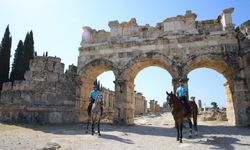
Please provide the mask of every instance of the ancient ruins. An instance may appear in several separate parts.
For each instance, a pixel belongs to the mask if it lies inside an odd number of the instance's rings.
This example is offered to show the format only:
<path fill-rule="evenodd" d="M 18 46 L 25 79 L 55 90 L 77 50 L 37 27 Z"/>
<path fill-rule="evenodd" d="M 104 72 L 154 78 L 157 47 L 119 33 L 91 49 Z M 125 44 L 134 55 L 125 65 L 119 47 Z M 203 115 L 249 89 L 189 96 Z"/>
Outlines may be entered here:
<path fill-rule="evenodd" d="M 212 69 L 222 74 L 225 78 L 225 85 L 227 100 L 227 112 L 228 122 L 232 125 L 245 126 L 250 124 L 250 36 L 250 21 L 247 21 L 238 27 L 234 26 L 232 18 L 233 8 L 229 8 L 222 11 L 218 18 L 211 20 L 196 21 L 197 15 L 191 11 L 187 11 L 184 15 L 168 18 L 154 26 L 144 25 L 138 25 L 134 18 L 127 22 L 109 21 L 110 31 L 96 30 L 89 27 L 83 27 L 83 32 L 81 44 L 79 51 L 78 63 L 77 67 L 71 65 L 65 73 L 63 71 L 64 65 L 61 63 L 59 58 L 47 57 L 35 57 L 30 64 L 30 70 L 25 73 L 25 81 L 16 81 L 13 83 L 5 83 L 1 92 L 0 107 L 0 119 L 6 121 L 16 120 L 14 121 L 24 120 L 40 122 L 81 122 L 86 120 L 87 115 L 86 111 L 89 93 L 92 89 L 93 83 L 97 76 L 106 71 L 113 71 L 115 78 L 115 90 L 112 94 L 111 102 L 107 100 L 105 105 L 110 109 L 114 123 L 129 124 L 133 124 L 134 117 L 135 113 L 143 113 L 145 108 L 145 102 L 141 101 L 135 101 L 141 96 L 134 92 L 134 80 L 139 71 L 150 66 L 157 66 L 166 70 L 171 74 L 174 90 L 177 85 L 178 78 L 184 78 L 188 86 L 188 73 L 195 69 L 204 67 Z M 138 103 L 140 107 L 136 106 Z"/>

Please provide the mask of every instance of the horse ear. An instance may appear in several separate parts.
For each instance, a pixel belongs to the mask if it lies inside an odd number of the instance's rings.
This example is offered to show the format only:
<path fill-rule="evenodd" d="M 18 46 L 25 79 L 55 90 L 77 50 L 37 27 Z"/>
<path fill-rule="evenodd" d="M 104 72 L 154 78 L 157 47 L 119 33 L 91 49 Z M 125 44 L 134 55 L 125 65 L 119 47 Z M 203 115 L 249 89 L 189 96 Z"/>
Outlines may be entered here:
<path fill-rule="evenodd" d="M 170 94 L 173 94 L 172 90 Z"/>
<path fill-rule="evenodd" d="M 166 94 L 169 95 L 168 91 L 166 91 Z"/>

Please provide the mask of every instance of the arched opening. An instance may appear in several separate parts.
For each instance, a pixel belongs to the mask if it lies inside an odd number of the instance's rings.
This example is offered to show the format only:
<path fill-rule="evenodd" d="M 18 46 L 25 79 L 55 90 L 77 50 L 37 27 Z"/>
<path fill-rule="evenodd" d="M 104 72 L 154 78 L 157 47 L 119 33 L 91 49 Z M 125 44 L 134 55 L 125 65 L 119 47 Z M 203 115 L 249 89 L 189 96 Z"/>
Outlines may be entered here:
<path fill-rule="evenodd" d="M 134 81 L 135 87 L 134 86 L 135 92 L 135 115 L 138 115 L 143 113 L 143 109 L 147 109 L 148 108 L 150 112 L 157 112 L 161 110 L 163 111 L 167 111 L 169 109 L 168 108 L 166 104 L 166 91 L 169 91 L 168 92 L 173 90 L 172 82 L 172 78 L 170 74 L 164 69 L 160 67 L 152 66 L 148 67 L 146 67 L 142 70 L 140 70 L 136 76 Z M 143 106 L 142 107 L 143 100 L 146 100 L 147 104 Z"/>
<path fill-rule="evenodd" d="M 105 115 L 106 116 L 104 117 L 110 121 L 114 120 L 113 119 L 113 115 L 115 107 L 114 105 L 115 103 L 115 86 L 114 82 L 115 80 L 115 76 L 113 72 L 114 71 L 107 71 L 102 73 L 97 77 L 97 81 L 100 82 L 102 88 L 103 100 L 103 106 Z"/>
<path fill-rule="evenodd" d="M 203 56 L 204 57 L 198 58 L 191 64 L 192 65 L 186 67 L 185 70 L 189 76 L 189 96 L 192 96 L 197 97 L 197 101 L 199 99 L 197 95 L 201 95 L 202 99 L 206 100 L 206 107 L 210 107 L 212 101 L 216 101 L 216 99 L 218 99 L 217 104 L 222 107 L 226 107 L 226 111 L 227 117 L 229 124 L 234 125 L 236 124 L 235 108 L 232 93 L 233 89 L 232 72 L 230 68 L 226 62 L 222 59 L 218 60 Z M 212 75 L 216 75 L 213 78 Z M 209 94 L 208 91 L 212 91 Z M 196 74 L 197 72 L 198 70 L 198 74 Z M 223 87 L 224 85 L 224 89 L 223 91 Z M 208 69 L 203 69 L 206 68 Z"/>
<path fill-rule="evenodd" d="M 153 52 L 151 53 L 147 53 L 140 56 L 136 57 L 136 59 L 130 61 L 128 65 L 128 68 L 123 75 L 123 78 L 126 80 L 127 84 L 126 82 L 127 87 L 125 95 L 127 103 L 129 104 L 127 110 L 127 118 L 129 118 L 130 122 L 133 122 L 134 114 L 136 108 L 135 103 L 135 79 L 138 73 L 144 69 L 145 68 L 155 66 L 153 67 L 161 68 L 166 71 L 169 72 L 170 76 L 176 76 L 176 68 L 174 64 L 173 66 L 173 62 L 170 58 L 163 55 L 159 53 Z M 167 89 L 166 89 L 161 93 L 164 95 Z M 154 76 L 156 76 L 158 73 L 159 72 L 154 72 Z M 162 82 L 158 84 L 169 84 L 167 83 L 162 83 Z M 153 85 L 149 85 L 147 86 L 151 86 Z M 171 82 L 170 85 L 172 85 Z M 148 81 L 143 81 L 146 82 Z"/>
<path fill-rule="evenodd" d="M 98 59 L 97 59 L 85 65 L 84 70 L 80 70 L 80 74 L 79 72 L 81 78 L 82 84 L 80 88 L 79 94 L 80 102 L 79 106 L 80 108 L 84 113 L 81 120 L 86 120 L 87 118 L 87 108 L 89 101 L 89 97 L 90 93 L 93 89 L 94 82 L 95 80 L 100 78 L 101 79 L 106 76 L 104 72 L 108 72 L 108 74 L 113 74 L 113 76 L 109 81 L 113 83 L 108 83 L 111 85 L 113 84 L 114 79 L 111 79 L 114 78 L 115 78 L 114 70 L 112 62 L 106 60 Z M 102 82 L 105 84 L 106 84 L 106 82 Z M 107 106 L 109 104 L 108 102 Z M 100 75 L 103 74 L 105 75 Z"/>
<path fill-rule="evenodd" d="M 206 68 L 199 68 L 194 70 L 193 70 L 188 74 L 189 82 L 188 80 L 189 94 L 189 98 L 194 97 L 196 102 L 196 103 L 200 105 L 200 111 L 206 111 L 206 109 L 216 107 L 216 105 L 212 106 L 212 103 L 215 102 L 220 110 L 225 110 L 222 108 L 226 108 L 226 97 L 225 84 L 226 80 L 223 75 L 212 69 Z"/>

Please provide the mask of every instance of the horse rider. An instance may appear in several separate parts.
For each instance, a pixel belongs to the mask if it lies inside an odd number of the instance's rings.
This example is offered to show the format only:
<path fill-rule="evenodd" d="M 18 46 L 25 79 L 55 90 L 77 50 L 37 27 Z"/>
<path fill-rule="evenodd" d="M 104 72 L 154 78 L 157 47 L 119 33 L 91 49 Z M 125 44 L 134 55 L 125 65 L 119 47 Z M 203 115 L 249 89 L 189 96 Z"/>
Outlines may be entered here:
<path fill-rule="evenodd" d="M 185 85 L 184 87 L 183 79 L 180 79 L 179 82 L 179 86 L 176 90 L 176 94 L 184 105 L 184 107 L 185 107 L 187 111 L 186 115 L 191 115 L 191 109 L 189 105 L 187 95 L 188 97 L 188 89 Z"/>
<path fill-rule="evenodd" d="M 89 102 L 90 100 L 88 107 L 88 109 L 87 110 L 89 115 L 90 115 L 92 108 L 93 105 L 98 96 L 101 94 L 97 86 L 95 84 L 93 88 L 93 89 L 90 94 L 90 97 Z M 101 106 L 101 116 L 103 112 L 103 109 Z"/>

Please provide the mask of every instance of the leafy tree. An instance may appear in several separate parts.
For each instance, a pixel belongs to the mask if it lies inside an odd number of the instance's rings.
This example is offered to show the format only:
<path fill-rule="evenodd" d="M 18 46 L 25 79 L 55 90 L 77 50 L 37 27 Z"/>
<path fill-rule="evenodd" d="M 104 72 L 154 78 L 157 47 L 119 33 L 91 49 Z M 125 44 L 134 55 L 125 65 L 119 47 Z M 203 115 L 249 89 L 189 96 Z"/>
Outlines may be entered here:
<path fill-rule="evenodd" d="M 12 65 L 12 70 L 10 76 L 10 81 L 19 80 L 24 80 L 24 78 L 25 68 L 23 64 L 24 64 L 24 45 L 21 39 L 18 44 L 17 49 L 15 51 L 14 57 Z"/>
<path fill-rule="evenodd" d="M 217 103 L 213 101 L 214 102 L 211 102 L 212 107 L 213 109 L 217 109 L 218 107 Z"/>
<path fill-rule="evenodd" d="M 2 83 L 4 82 L 7 82 L 9 79 L 9 72 L 10 58 L 11 50 L 12 38 L 10 34 L 9 28 L 9 24 L 6 28 L 4 35 L 4 37 L 2 39 L 0 46 L 0 91 L 2 87 Z"/>

